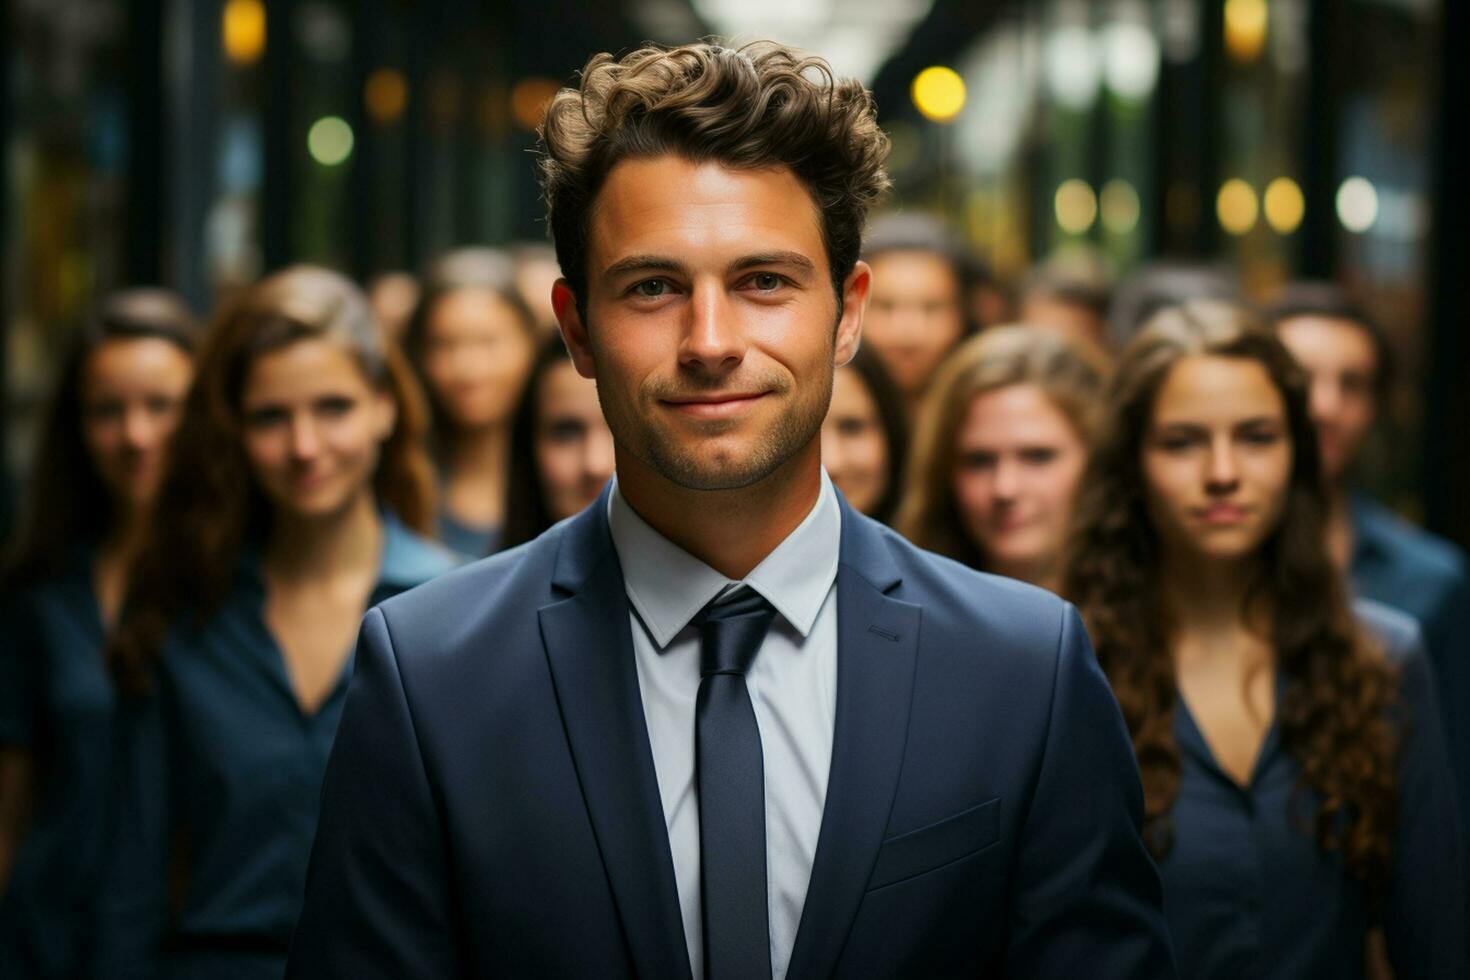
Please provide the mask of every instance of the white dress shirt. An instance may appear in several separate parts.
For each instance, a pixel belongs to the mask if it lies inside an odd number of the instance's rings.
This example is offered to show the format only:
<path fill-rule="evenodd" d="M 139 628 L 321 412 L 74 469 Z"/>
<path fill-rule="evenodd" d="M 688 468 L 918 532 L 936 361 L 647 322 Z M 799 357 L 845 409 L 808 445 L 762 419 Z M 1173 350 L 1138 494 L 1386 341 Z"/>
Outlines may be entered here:
<path fill-rule="evenodd" d="M 842 517 L 835 493 L 824 470 L 817 502 L 802 523 L 742 581 L 769 601 L 778 614 L 745 679 L 760 731 L 764 764 L 768 902 L 773 978 L 782 980 L 787 970 L 803 908 L 820 831 L 832 751 L 836 701 L 837 651 L 836 577 Z M 700 683 L 700 639 L 690 621 L 714 597 L 739 585 L 673 544 L 638 517 L 614 483 L 608 504 L 611 532 L 626 584 L 638 681 L 668 833 L 687 946 L 695 980 L 703 980 L 699 816 L 695 777 L 695 702 Z"/>

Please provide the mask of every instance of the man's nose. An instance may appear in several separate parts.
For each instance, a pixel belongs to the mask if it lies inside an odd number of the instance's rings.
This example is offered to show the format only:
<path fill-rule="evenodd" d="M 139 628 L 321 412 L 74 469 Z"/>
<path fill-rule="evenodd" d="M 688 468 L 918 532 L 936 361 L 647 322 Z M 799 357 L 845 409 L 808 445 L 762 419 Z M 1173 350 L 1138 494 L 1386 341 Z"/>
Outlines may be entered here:
<path fill-rule="evenodd" d="M 709 372 L 727 371 L 739 364 L 745 354 L 746 346 L 743 334 L 735 322 L 734 311 L 721 283 L 697 283 L 694 288 L 687 307 L 687 323 L 680 351 L 680 364 Z"/>

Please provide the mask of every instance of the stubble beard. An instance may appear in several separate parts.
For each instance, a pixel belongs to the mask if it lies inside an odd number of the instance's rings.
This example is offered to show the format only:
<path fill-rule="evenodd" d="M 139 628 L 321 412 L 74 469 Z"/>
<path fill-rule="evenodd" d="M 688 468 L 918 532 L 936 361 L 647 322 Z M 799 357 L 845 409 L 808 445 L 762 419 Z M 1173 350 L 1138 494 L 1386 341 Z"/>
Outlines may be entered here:
<path fill-rule="evenodd" d="M 681 440 L 661 424 L 659 404 L 663 395 L 674 393 L 672 387 L 664 384 L 646 384 L 630 399 L 608 394 L 606 386 L 598 385 L 599 400 L 618 449 L 632 454 L 660 476 L 681 489 L 701 491 L 735 490 L 750 487 L 770 477 L 818 436 L 830 402 L 833 378 L 830 371 L 808 383 L 805 391 L 785 377 L 760 386 L 772 398 L 795 391 L 795 396 L 755 438 L 749 450 L 736 457 L 727 452 L 713 452 L 700 440 Z M 752 423 L 749 419 L 705 423 L 704 430 L 712 440 Z M 701 387 L 697 380 L 678 389 L 684 392 Z M 705 382 L 706 387 L 715 388 L 718 383 Z"/>

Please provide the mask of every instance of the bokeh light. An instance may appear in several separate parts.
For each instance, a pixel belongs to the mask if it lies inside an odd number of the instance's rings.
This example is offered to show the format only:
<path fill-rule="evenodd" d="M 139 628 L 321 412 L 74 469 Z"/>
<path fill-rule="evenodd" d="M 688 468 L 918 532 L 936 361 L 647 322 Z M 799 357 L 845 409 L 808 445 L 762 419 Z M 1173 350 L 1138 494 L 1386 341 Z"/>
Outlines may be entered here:
<path fill-rule="evenodd" d="M 1247 182 L 1238 178 L 1233 178 L 1223 183 L 1217 196 L 1216 205 L 1217 216 L 1220 224 L 1231 235 L 1244 235 L 1254 227 L 1258 216 L 1259 206 L 1256 192 Z"/>
<path fill-rule="evenodd" d="M 1377 191 L 1373 184 L 1363 177 L 1355 176 L 1342 181 L 1336 196 L 1336 208 L 1339 220 L 1346 229 L 1355 233 L 1367 232 L 1376 223 L 1379 213 L 1379 201 Z"/>
<path fill-rule="evenodd" d="M 1085 23 L 1068 23 L 1057 27 L 1049 35 L 1044 46 L 1043 65 L 1049 94 L 1060 106 L 1079 111 L 1087 109 L 1096 99 L 1103 72 L 1102 59 L 1091 31 Z"/>
<path fill-rule="evenodd" d="M 344 162 L 353 150 L 354 135 L 348 123 L 339 117 L 327 116 L 319 119 L 310 127 L 307 138 L 308 150 L 313 159 L 325 166 L 335 166 Z"/>
<path fill-rule="evenodd" d="M 511 112 L 517 123 L 526 129 L 534 130 L 539 127 L 548 106 L 560 87 L 555 80 L 543 77 L 530 77 L 518 81 L 511 90 Z"/>
<path fill-rule="evenodd" d="M 228 60 L 237 65 L 242 66 L 253 64 L 261 58 L 265 50 L 267 34 L 266 10 L 262 0 L 227 0 L 223 8 L 221 23 L 221 44 Z"/>
<path fill-rule="evenodd" d="M 1103 29 L 1101 40 L 1103 59 L 1103 73 L 1109 89 L 1125 99 L 1140 100 L 1147 97 L 1156 86 L 1160 67 L 1160 49 L 1153 33 L 1146 24 L 1130 21 L 1118 21 Z"/>
<path fill-rule="evenodd" d="M 1265 46 L 1269 22 L 1269 12 L 1266 0 L 1226 0 L 1224 8 L 1224 36 L 1226 51 L 1237 61 L 1243 63 L 1253 62 L 1259 57 Z"/>
<path fill-rule="evenodd" d="M 1116 235 L 1125 235 L 1131 233 L 1137 226 L 1141 211 L 1140 199 L 1133 185 L 1125 180 L 1116 178 L 1104 184 L 1100 196 L 1100 213 L 1102 224 L 1106 230 Z"/>
<path fill-rule="evenodd" d="M 1300 225 L 1304 217 L 1305 205 L 1304 195 L 1296 182 L 1290 178 L 1282 176 L 1275 179 L 1267 187 L 1263 196 L 1263 211 L 1268 224 L 1277 232 L 1284 235 L 1293 233 Z"/>
<path fill-rule="evenodd" d="M 966 86 L 960 75 L 948 67 L 932 66 L 921 71 L 912 82 L 911 94 L 914 104 L 921 114 L 931 121 L 943 123 L 953 120 L 963 109 L 966 99 Z"/>
<path fill-rule="evenodd" d="M 408 84 L 403 72 L 393 68 L 384 67 L 374 71 L 369 75 L 364 88 L 364 102 L 369 116 L 381 124 L 390 124 L 400 119 L 406 109 L 408 98 Z"/>
<path fill-rule="evenodd" d="M 1054 203 L 1056 219 L 1059 227 L 1068 234 L 1079 235 L 1086 233 L 1096 219 L 1098 211 L 1098 202 L 1093 190 L 1085 181 L 1074 178 L 1062 183 L 1057 189 Z"/>

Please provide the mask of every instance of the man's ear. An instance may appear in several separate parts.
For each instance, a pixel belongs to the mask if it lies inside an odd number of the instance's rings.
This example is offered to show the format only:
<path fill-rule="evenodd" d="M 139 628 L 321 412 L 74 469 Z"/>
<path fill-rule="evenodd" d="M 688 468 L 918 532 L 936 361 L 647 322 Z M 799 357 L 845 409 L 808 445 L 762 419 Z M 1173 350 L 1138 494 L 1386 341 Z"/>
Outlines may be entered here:
<path fill-rule="evenodd" d="M 856 353 L 860 342 L 862 322 L 870 294 L 872 271 L 867 262 L 857 261 L 843 284 L 843 312 L 837 326 L 834 350 L 834 365 L 839 367 L 848 363 Z"/>
<path fill-rule="evenodd" d="M 586 326 L 577 307 L 576 296 L 565 278 L 559 278 L 552 288 L 552 304 L 562 337 L 576 369 L 581 376 L 590 379 L 596 379 L 595 364 L 592 355 Z"/>

